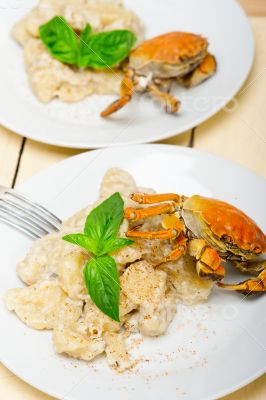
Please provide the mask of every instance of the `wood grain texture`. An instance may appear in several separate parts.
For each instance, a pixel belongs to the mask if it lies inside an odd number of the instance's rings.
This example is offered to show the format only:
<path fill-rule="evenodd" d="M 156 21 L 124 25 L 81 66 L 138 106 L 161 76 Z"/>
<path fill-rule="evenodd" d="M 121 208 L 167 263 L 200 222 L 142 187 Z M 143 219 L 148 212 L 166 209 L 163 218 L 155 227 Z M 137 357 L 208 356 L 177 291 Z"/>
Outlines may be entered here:
<path fill-rule="evenodd" d="M 266 16 L 266 1 L 264 0 L 238 0 L 238 1 L 244 9 L 246 13 L 250 16 Z"/>
<path fill-rule="evenodd" d="M 195 148 L 211 152 L 235 161 L 247 167 L 255 172 L 259 175 L 266 177 L 266 165 L 265 161 L 266 147 L 265 113 L 266 95 L 266 37 L 265 18 L 252 18 L 252 24 L 254 30 L 257 50 L 255 63 L 251 73 L 248 79 L 234 100 L 230 102 L 226 108 L 201 125 L 196 129 L 195 142 Z"/>
<path fill-rule="evenodd" d="M 260 378 L 243 388 L 233 393 L 232 394 L 222 398 L 221 400 L 265 400 L 266 398 L 266 375 L 265 375 Z"/>
<path fill-rule="evenodd" d="M 190 145 L 191 133 L 193 131 L 189 131 L 184 133 L 158 142 L 158 143 L 175 145 L 184 146 L 188 147 Z"/>
<path fill-rule="evenodd" d="M 21 159 L 16 184 L 17 185 L 28 179 L 28 178 L 53 164 L 69 157 L 73 156 L 82 152 L 81 150 L 58 147 L 40 143 L 27 139 Z"/>
<path fill-rule="evenodd" d="M 16 167 L 22 140 L 23 139 L 0 125 L 0 183 L 5 186 L 11 186 L 13 179 Z"/>
<path fill-rule="evenodd" d="M 32 387 L 18 378 L 7 369 L 0 363 L 0 396 L 1 400 L 57 400 L 49 396 Z"/>

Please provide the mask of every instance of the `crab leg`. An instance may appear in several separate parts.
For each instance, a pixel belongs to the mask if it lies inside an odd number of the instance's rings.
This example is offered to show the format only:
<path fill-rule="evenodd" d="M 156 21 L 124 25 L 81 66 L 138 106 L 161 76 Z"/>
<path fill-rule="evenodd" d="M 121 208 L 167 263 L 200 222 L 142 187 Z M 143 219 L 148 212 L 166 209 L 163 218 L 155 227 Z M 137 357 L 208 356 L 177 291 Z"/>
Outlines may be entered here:
<path fill-rule="evenodd" d="M 187 247 L 187 239 L 182 232 L 177 239 L 177 243 L 175 246 L 174 250 L 164 258 L 160 264 L 172 261 L 175 261 L 179 259 L 182 255 L 186 253 Z"/>
<path fill-rule="evenodd" d="M 198 67 L 188 74 L 183 77 L 179 78 L 179 82 L 188 88 L 198 85 L 215 74 L 217 67 L 217 65 L 215 57 L 209 53 L 208 53 L 201 63 L 198 66 Z"/>
<path fill-rule="evenodd" d="M 167 201 L 172 201 L 178 204 L 181 202 L 182 197 L 178 195 L 173 193 L 161 194 L 157 194 L 147 195 L 143 193 L 135 193 L 131 195 L 131 199 L 136 202 L 140 204 L 152 204 L 159 203 Z"/>
<path fill-rule="evenodd" d="M 167 230 L 153 231 L 140 231 L 136 230 L 132 229 L 134 230 L 129 230 L 126 234 L 127 237 L 133 238 L 148 239 L 152 239 L 167 240 L 176 238 L 177 234 L 177 232 L 176 231 L 171 229 Z"/>
<path fill-rule="evenodd" d="M 161 204 L 141 209 L 138 209 L 130 207 L 126 208 L 124 213 L 124 217 L 129 220 L 137 221 L 145 218 L 163 214 L 168 214 L 163 217 L 162 224 L 165 229 L 158 231 L 138 231 L 135 229 L 129 230 L 126 234 L 127 237 L 148 239 L 158 239 L 162 240 L 173 239 L 179 236 L 184 229 L 184 225 L 177 215 L 174 214 L 176 210 L 176 205 L 181 203 L 181 197 L 175 194 L 164 194 L 146 195 L 142 193 L 134 193 L 131 197 L 132 200 L 140 204 L 151 204 L 169 201 L 171 202 Z"/>
<path fill-rule="evenodd" d="M 136 221 L 142 219 L 159 215 L 166 213 L 174 213 L 176 209 L 174 203 L 166 203 L 155 206 L 141 209 L 138 209 L 130 207 L 126 208 L 124 212 L 124 217 L 129 220 Z"/>
<path fill-rule="evenodd" d="M 180 101 L 170 94 L 162 91 L 160 89 L 157 85 L 153 84 L 149 84 L 147 89 L 149 93 L 154 99 L 159 101 L 164 107 L 166 112 L 169 113 L 177 113 L 179 110 L 181 103 Z"/>
<path fill-rule="evenodd" d="M 223 279 L 225 274 L 225 268 L 221 264 L 221 259 L 217 251 L 210 247 L 204 240 L 200 239 L 192 239 L 189 243 L 188 248 L 188 252 L 191 256 L 195 257 L 197 261 L 196 266 L 197 272 L 200 277 L 213 280 L 215 281 Z"/>
<path fill-rule="evenodd" d="M 174 249 L 156 265 L 158 266 L 164 263 L 177 260 L 186 252 L 187 246 L 187 239 L 182 232 L 178 237 Z M 153 238 L 161 239 L 165 239 L 165 237 L 160 238 L 159 235 L 163 232 L 169 232 L 167 231 L 160 231 L 156 232 L 138 232 L 144 235 L 140 237 L 143 238 L 151 239 L 149 238 L 155 239 Z M 158 233 L 158 236 L 156 235 L 156 238 L 154 234 Z M 178 236 L 176 232 L 174 237 Z M 152 237 L 149 237 L 149 235 L 152 235 Z M 127 236 L 129 236 L 128 233 Z"/>
<path fill-rule="evenodd" d="M 176 215 L 167 215 L 163 217 L 163 219 L 162 224 L 165 229 L 164 230 L 156 231 L 138 231 L 135 229 L 129 230 L 126 234 L 127 237 L 135 238 L 150 239 L 154 239 L 165 240 L 177 238 L 184 229 L 184 226 L 182 222 Z"/>
<path fill-rule="evenodd" d="M 183 233 L 184 225 L 182 221 L 174 214 L 170 215 L 163 216 L 162 224 L 165 230 L 158 231 L 144 232 L 132 230 L 128 231 L 126 235 L 127 237 L 131 237 L 149 239 L 161 239 L 159 240 L 173 239 L 177 238 L 177 242 L 174 247 L 174 250 L 161 261 L 158 265 L 171 261 L 175 261 L 182 255 L 186 252 L 187 246 L 187 239 Z M 145 210 L 154 208 L 151 207 Z"/>
<path fill-rule="evenodd" d="M 218 283 L 218 286 L 228 290 L 235 291 L 237 291 L 245 295 L 266 292 L 266 269 L 265 269 L 257 276 L 259 277 L 255 278 L 249 279 L 238 284 L 228 284 Z"/>
<path fill-rule="evenodd" d="M 120 94 L 120 98 L 109 105 L 105 110 L 101 112 L 101 117 L 106 117 L 117 111 L 122 108 L 128 103 L 131 101 L 134 91 L 135 84 L 133 78 L 134 74 L 133 70 L 129 69 L 128 69 L 122 82 L 121 81 Z"/>
<path fill-rule="evenodd" d="M 258 261 L 234 262 L 233 263 L 234 265 L 243 272 L 247 272 L 256 276 L 265 269 L 266 271 L 266 260 L 256 260 Z"/>

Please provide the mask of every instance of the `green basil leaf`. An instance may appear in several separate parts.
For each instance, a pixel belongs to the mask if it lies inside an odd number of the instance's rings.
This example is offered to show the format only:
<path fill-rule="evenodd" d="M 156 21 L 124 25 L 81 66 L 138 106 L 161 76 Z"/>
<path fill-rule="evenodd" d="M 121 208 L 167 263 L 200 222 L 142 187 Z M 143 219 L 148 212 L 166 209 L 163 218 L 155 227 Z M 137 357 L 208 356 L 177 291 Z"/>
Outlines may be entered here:
<path fill-rule="evenodd" d="M 84 35 L 83 41 L 81 44 L 79 58 L 79 67 L 89 67 L 97 69 L 104 69 L 116 66 L 127 57 L 130 51 L 135 44 L 137 39 L 133 32 L 126 30 L 114 30 L 112 31 L 102 32 L 92 35 Z"/>
<path fill-rule="evenodd" d="M 86 24 L 86 25 L 85 29 L 81 32 L 80 39 L 82 41 L 87 42 L 90 37 L 92 33 L 92 28 L 90 24 Z"/>
<path fill-rule="evenodd" d="M 104 245 L 103 249 L 102 254 L 105 254 L 110 253 L 119 249 L 123 247 L 128 246 L 134 243 L 135 242 L 131 240 L 126 238 L 117 238 L 106 242 Z"/>
<path fill-rule="evenodd" d="M 45 24 L 39 27 L 39 31 L 40 37 L 47 48 L 54 58 L 64 63 L 73 65 L 76 64 L 79 51 L 79 39 L 72 28 L 68 24 L 66 20 L 63 17 L 57 16 Z"/>
<path fill-rule="evenodd" d="M 94 247 L 91 238 L 81 233 L 76 233 L 78 234 L 71 234 L 63 236 L 62 239 L 73 244 L 78 245 L 83 248 L 90 252 L 93 252 Z"/>
<path fill-rule="evenodd" d="M 90 212 L 86 220 L 84 231 L 85 235 L 89 236 L 89 237 L 93 243 L 93 248 L 92 252 L 96 255 L 100 255 L 104 254 L 105 243 L 115 239 L 118 233 L 121 224 L 123 220 L 124 208 L 124 202 L 122 198 L 119 193 L 115 193 Z"/>
<path fill-rule="evenodd" d="M 78 58 L 78 66 L 81 68 L 83 68 L 87 66 L 86 62 L 85 64 L 85 59 L 83 56 L 83 55 L 86 51 L 88 44 L 87 44 L 92 33 L 92 29 L 91 25 L 87 24 L 85 28 L 81 33 L 80 38 L 80 46 Z"/>
<path fill-rule="evenodd" d="M 84 272 L 84 276 L 87 289 L 92 301 L 102 312 L 114 320 L 120 323 L 119 314 L 119 304 L 120 288 L 119 284 L 117 267 L 114 259 L 109 256 L 103 256 L 101 257 L 93 258 L 85 265 Z"/>

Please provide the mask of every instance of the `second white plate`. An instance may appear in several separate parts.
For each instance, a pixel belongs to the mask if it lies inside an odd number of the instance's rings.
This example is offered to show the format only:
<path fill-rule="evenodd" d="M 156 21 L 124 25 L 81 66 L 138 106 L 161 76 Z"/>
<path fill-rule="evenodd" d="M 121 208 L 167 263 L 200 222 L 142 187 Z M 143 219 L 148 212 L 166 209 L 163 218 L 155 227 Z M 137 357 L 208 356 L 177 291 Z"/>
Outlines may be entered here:
<path fill-rule="evenodd" d="M 116 373 L 108 367 L 105 359 L 100 358 L 89 364 L 58 355 L 53 350 L 50 332 L 35 331 L 25 326 L 14 314 L 7 311 L 2 300 L 4 293 L 10 288 L 22 285 L 16 275 L 15 265 L 27 252 L 30 241 L 15 231 L 0 223 L 1 250 L 0 255 L 0 307 L 1 327 L 0 360 L 19 377 L 39 389 L 62 400 L 85 400 L 89 398 L 125 400 L 143 399 L 150 400 L 211 400 L 219 398 L 243 386 L 265 372 L 266 324 L 265 316 L 266 296 L 248 298 L 216 288 L 206 303 L 191 307 L 179 306 L 177 314 L 165 335 L 157 338 L 145 338 L 139 346 L 130 350 L 134 358 L 141 357 L 142 361 L 135 370 L 122 374 Z M 101 179 L 108 168 L 118 166 L 130 172 L 140 186 L 153 188 L 160 192 L 174 192 L 189 195 L 196 193 L 222 199 L 237 206 L 252 217 L 266 231 L 265 216 L 266 190 L 265 181 L 238 165 L 214 156 L 175 146 L 151 145 L 141 145 L 129 147 L 99 150 L 70 158 L 37 175 L 20 188 L 23 193 L 46 205 L 63 219 L 98 198 L 98 190 Z M 238 283 L 244 276 L 232 270 L 227 278 Z"/>
<path fill-rule="evenodd" d="M 136 12 L 147 26 L 147 38 L 173 30 L 190 31 L 203 35 L 209 39 L 211 52 L 217 57 L 218 70 L 216 75 L 198 87 L 189 90 L 177 88 L 175 93 L 182 102 L 182 109 L 178 115 L 172 116 L 157 108 L 155 104 L 144 96 L 136 97 L 133 102 L 111 118 L 105 120 L 99 117 L 99 112 L 115 98 L 111 96 L 92 96 L 81 102 L 70 104 L 54 101 L 49 104 L 42 104 L 36 99 L 29 88 L 21 48 L 9 37 L 12 26 L 36 4 L 36 0 L 21 1 L 18 6 L 5 1 L 6 6 L 0 7 L 0 53 L 2 54 L 0 66 L 0 123 L 20 134 L 38 141 L 56 145 L 77 148 L 92 148 L 157 141 L 183 132 L 197 125 L 210 117 L 224 106 L 238 91 L 248 75 L 253 61 L 254 47 L 252 33 L 246 16 L 235 0 L 129 0 L 125 1 L 126 6 Z"/>

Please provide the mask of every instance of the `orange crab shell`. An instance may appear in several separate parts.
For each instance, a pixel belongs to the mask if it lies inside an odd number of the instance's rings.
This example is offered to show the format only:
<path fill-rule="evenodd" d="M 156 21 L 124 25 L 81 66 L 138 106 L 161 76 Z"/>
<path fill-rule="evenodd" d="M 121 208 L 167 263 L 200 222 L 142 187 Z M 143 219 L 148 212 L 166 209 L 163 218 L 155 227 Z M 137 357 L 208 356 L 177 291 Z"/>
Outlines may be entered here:
<path fill-rule="evenodd" d="M 206 222 L 210 229 L 217 237 L 221 239 L 224 237 L 230 243 L 237 246 L 240 250 L 249 251 L 258 254 L 266 252 L 266 236 L 251 218 L 235 207 L 225 202 L 195 195 L 185 200 L 184 209 L 199 213 L 201 218 Z"/>
<path fill-rule="evenodd" d="M 131 52 L 130 59 L 130 63 L 135 69 L 140 68 L 147 63 L 151 61 L 173 64 L 181 63 L 186 60 L 192 59 L 207 51 L 208 43 L 207 39 L 193 33 L 179 32 L 170 32 L 145 41 L 134 50 Z"/>

